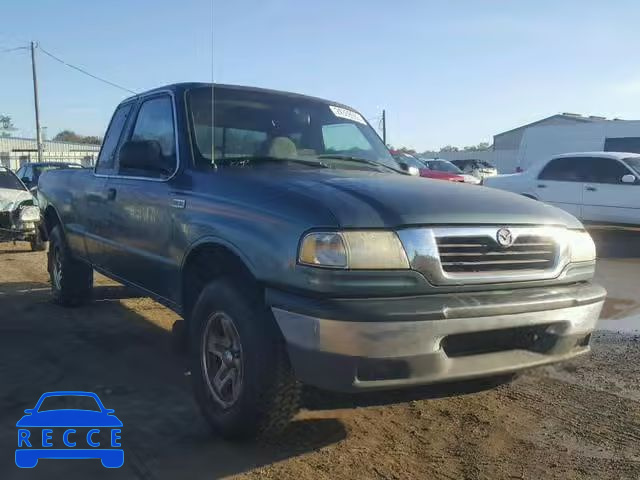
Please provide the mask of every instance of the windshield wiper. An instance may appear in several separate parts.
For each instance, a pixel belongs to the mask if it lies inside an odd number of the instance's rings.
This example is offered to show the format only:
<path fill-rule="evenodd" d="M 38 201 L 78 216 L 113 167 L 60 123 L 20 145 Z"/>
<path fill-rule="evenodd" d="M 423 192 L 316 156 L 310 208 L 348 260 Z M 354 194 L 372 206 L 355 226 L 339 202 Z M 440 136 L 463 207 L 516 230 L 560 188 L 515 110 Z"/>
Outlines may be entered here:
<path fill-rule="evenodd" d="M 247 155 L 249 156 L 228 157 L 216 159 L 216 163 L 229 164 L 250 162 L 254 161 L 273 162 L 288 162 L 300 164 L 313 167 L 324 168 L 331 168 L 326 163 L 315 160 L 307 160 L 298 158 L 280 157 L 265 155 Z"/>
<path fill-rule="evenodd" d="M 333 154 L 322 154 L 315 157 L 322 159 L 333 159 L 340 160 L 351 161 L 355 163 L 360 163 L 378 167 L 382 167 L 397 173 L 407 174 L 404 171 L 391 167 L 383 163 L 368 159 L 364 158 L 347 155 Z"/>

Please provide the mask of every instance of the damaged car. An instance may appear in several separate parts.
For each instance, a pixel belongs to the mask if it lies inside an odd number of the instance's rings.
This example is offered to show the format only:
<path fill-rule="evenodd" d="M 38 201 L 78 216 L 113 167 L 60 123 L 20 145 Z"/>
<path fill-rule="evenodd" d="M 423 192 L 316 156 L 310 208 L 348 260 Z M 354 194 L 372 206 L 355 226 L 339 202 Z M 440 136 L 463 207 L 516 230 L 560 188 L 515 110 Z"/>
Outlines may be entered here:
<path fill-rule="evenodd" d="M 13 172 L 6 168 L 0 166 L 0 242 L 28 241 L 33 251 L 45 251 L 46 245 L 40 231 L 40 213 L 36 200 L 32 194 Z"/>

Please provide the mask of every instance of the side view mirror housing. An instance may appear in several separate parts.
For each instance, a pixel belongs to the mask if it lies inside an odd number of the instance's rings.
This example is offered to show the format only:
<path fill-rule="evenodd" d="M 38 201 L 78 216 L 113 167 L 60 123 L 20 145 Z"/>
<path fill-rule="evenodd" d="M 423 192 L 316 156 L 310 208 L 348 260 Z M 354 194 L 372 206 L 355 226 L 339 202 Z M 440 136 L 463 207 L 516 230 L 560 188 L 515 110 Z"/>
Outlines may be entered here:
<path fill-rule="evenodd" d="M 26 409 L 25 408 L 24 413 L 28 414 L 32 414 L 34 411 L 34 409 Z"/>
<path fill-rule="evenodd" d="M 115 411 L 114 409 L 105 409 L 104 413 L 108 414 L 112 414 L 116 412 Z"/>
<path fill-rule="evenodd" d="M 171 173 L 162 154 L 162 150 L 159 142 L 152 140 L 144 140 L 142 141 L 128 141 L 124 143 L 120 150 L 119 157 L 119 164 L 120 170 L 124 170 L 136 172 L 145 172 L 160 175 L 167 175 Z"/>
<path fill-rule="evenodd" d="M 637 179 L 635 175 L 631 174 L 626 174 L 621 178 L 622 183 L 630 184 L 635 183 Z"/>

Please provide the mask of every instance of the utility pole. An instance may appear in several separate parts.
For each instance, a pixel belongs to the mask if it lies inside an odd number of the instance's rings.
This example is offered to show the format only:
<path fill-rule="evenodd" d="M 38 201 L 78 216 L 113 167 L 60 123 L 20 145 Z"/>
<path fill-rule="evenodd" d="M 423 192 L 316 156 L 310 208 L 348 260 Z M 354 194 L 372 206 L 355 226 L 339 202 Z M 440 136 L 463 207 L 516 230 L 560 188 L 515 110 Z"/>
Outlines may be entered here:
<path fill-rule="evenodd" d="M 382 113 L 382 126 L 383 142 L 385 145 L 386 146 L 387 145 L 386 128 L 386 112 L 383 108 Z"/>
<path fill-rule="evenodd" d="M 36 124 L 36 128 L 37 154 L 38 162 L 42 162 L 42 147 L 41 132 L 39 114 L 39 106 L 38 93 L 37 80 L 35 58 L 35 51 L 36 43 L 31 40 L 30 48 L 31 52 L 32 68 L 32 72 L 34 95 L 35 117 Z"/>

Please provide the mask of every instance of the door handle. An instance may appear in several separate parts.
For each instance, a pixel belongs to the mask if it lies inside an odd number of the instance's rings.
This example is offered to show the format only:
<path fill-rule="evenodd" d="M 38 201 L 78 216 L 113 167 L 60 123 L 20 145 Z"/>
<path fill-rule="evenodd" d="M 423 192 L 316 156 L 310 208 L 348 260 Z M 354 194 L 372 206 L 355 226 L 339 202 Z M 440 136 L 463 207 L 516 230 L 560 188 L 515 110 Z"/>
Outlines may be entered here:
<path fill-rule="evenodd" d="M 587 186 L 586 185 L 585 190 L 594 192 L 598 189 L 592 186 Z"/>
<path fill-rule="evenodd" d="M 117 191 L 116 190 L 115 188 L 108 188 L 107 191 L 106 199 L 109 201 L 111 201 L 115 200 Z"/>
<path fill-rule="evenodd" d="M 544 184 L 539 184 L 538 183 L 537 188 L 546 188 L 548 187 Z"/>

